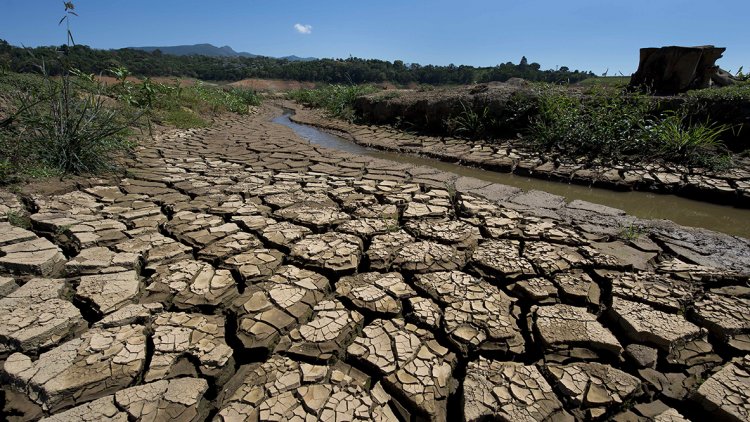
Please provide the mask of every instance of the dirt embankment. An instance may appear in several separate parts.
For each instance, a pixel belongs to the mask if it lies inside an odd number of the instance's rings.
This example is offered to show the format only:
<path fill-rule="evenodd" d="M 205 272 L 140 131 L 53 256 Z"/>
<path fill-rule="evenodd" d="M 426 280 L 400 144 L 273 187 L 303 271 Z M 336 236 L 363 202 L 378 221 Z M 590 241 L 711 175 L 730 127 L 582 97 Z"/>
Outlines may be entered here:
<path fill-rule="evenodd" d="M 512 80 L 506 83 L 495 82 L 470 86 L 424 89 L 396 90 L 376 93 L 358 98 L 354 105 L 356 113 L 365 123 L 395 125 L 436 135 L 448 135 L 446 122 L 468 109 L 480 116 L 487 110 L 486 119 L 497 122 L 490 135 L 502 138 L 514 137 L 526 128 L 534 110 L 531 100 L 538 94 L 529 83 L 522 80 Z M 710 121 L 732 126 L 735 130 L 722 136 L 730 150 L 738 152 L 750 149 L 750 101 L 727 98 L 712 98 L 690 99 L 685 96 L 653 97 L 661 110 L 676 110 L 687 106 L 694 122 Z M 572 95 L 585 95 L 587 87 L 573 86 L 569 88 Z"/>
<path fill-rule="evenodd" d="M 442 136 L 417 135 L 384 125 L 362 125 L 329 118 L 319 110 L 303 108 L 288 102 L 288 108 L 295 108 L 296 114 L 290 118 L 295 122 L 322 128 L 340 134 L 360 145 L 383 150 L 420 155 L 443 161 L 499 172 L 506 172 L 543 179 L 622 191 L 633 190 L 672 194 L 706 202 L 729 204 L 740 207 L 750 207 L 750 159 L 737 156 L 735 168 L 724 171 L 709 172 L 704 169 L 665 164 L 650 164 L 632 163 L 613 166 L 588 164 L 583 160 L 569 159 L 552 154 L 544 154 L 531 149 L 522 140 L 512 139 L 500 141 L 468 140 Z"/>

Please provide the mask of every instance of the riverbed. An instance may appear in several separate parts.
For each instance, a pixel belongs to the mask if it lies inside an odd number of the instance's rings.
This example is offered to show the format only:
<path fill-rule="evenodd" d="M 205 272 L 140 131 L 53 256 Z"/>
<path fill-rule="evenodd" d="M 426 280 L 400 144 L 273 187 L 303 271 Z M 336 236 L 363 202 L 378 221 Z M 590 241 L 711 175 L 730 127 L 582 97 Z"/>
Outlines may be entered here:
<path fill-rule="evenodd" d="M 646 219 L 667 219 L 684 226 L 699 227 L 745 238 L 750 238 L 750 210 L 698 201 L 673 195 L 633 191 L 624 192 L 520 176 L 509 173 L 495 172 L 441 161 L 412 154 L 405 154 L 383 151 L 365 147 L 314 127 L 293 122 L 289 119 L 290 111 L 273 119 L 274 122 L 291 128 L 299 136 L 314 144 L 358 155 L 362 155 L 414 165 L 430 167 L 460 176 L 470 177 L 494 183 L 502 184 L 528 190 L 534 189 L 547 192 L 564 197 L 567 201 L 582 200 L 620 209 L 631 215 Z"/>

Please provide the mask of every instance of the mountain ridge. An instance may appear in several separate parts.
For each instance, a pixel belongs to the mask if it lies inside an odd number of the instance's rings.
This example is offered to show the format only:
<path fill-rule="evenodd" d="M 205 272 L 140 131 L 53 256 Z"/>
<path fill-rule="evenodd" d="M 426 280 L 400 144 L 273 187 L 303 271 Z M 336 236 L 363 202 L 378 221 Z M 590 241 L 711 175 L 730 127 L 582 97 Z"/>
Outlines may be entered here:
<path fill-rule="evenodd" d="M 124 47 L 130 49 L 144 51 L 149 53 L 158 50 L 165 54 L 180 56 L 191 55 L 199 55 L 213 57 L 246 57 L 251 58 L 264 56 L 246 52 L 237 52 L 231 47 L 227 45 L 220 47 L 215 46 L 209 43 L 202 43 L 198 44 L 169 46 L 158 46 Z M 292 61 L 306 61 L 317 60 L 317 58 L 311 57 L 301 57 L 294 55 L 290 55 L 277 58 Z"/>

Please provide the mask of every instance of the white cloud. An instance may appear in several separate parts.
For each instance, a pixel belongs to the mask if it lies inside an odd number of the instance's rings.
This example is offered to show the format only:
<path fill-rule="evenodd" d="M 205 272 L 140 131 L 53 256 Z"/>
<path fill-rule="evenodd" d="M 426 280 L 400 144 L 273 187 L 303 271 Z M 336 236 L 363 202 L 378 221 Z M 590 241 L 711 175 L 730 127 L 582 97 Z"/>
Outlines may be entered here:
<path fill-rule="evenodd" d="M 312 32 L 312 27 L 313 26 L 304 24 L 296 23 L 294 26 L 294 28 L 298 33 L 303 34 L 311 34 Z"/>

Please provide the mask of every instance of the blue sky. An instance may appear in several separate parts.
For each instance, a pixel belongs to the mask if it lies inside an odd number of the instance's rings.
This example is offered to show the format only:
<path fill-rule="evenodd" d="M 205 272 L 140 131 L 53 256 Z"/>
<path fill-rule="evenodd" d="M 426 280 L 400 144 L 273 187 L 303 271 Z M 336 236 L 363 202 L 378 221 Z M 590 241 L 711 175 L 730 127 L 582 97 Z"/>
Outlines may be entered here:
<path fill-rule="evenodd" d="M 74 0 L 79 16 L 71 22 L 76 42 L 98 48 L 116 48 L 132 46 L 210 43 L 218 46 L 229 45 L 236 50 L 272 56 L 360 57 L 444 65 L 449 63 L 488 66 L 507 61 L 518 62 L 523 55 L 547 69 L 563 66 L 602 73 L 609 68 L 609 74 L 632 73 L 637 66 L 639 48 L 648 46 L 712 44 L 728 48 L 718 63 L 725 69 L 735 71 L 740 66 L 750 67 L 750 1 L 727 0 L 715 4 L 694 0 L 633 0 L 614 2 L 604 0 L 506 1 L 474 0 L 396 1 L 318 0 L 254 1 L 132 0 L 126 1 Z M 2 0 L 0 7 L 0 37 L 16 45 L 38 46 L 65 43 L 64 29 L 56 24 L 62 14 L 62 0 Z"/>

